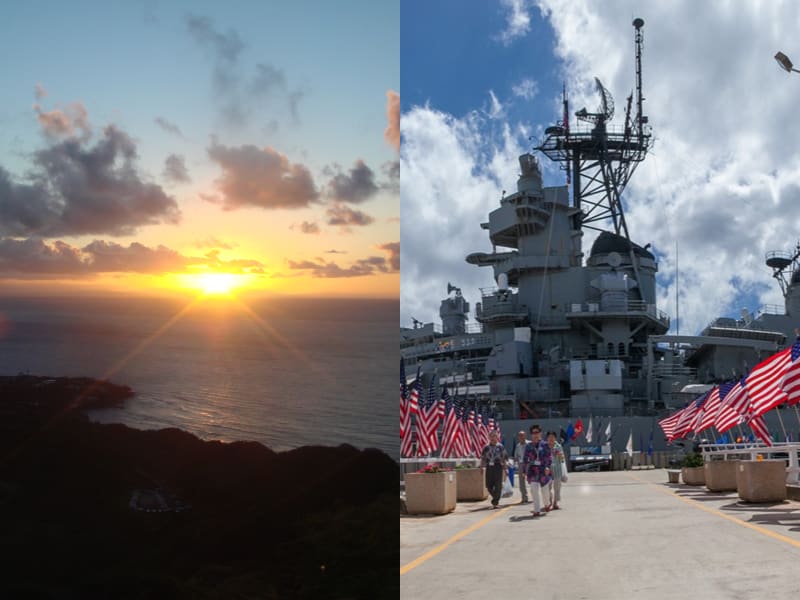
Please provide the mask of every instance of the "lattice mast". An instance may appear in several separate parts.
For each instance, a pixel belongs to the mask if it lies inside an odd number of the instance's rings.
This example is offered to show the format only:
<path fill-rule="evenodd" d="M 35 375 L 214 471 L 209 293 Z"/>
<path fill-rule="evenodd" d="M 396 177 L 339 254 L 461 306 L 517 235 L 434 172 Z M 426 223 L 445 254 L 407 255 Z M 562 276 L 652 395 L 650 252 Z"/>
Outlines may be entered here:
<path fill-rule="evenodd" d="M 625 124 L 622 129 L 610 127 L 608 123 L 614 115 L 614 100 L 610 93 L 596 77 L 595 82 L 600 104 L 595 112 L 588 112 L 585 107 L 575 113 L 578 121 L 591 124 L 591 129 L 569 128 L 569 104 L 565 89 L 563 93 L 564 116 L 555 126 L 546 128 L 544 141 L 536 148 L 552 160 L 561 163 L 561 168 L 567 171 L 567 182 L 572 184 L 572 202 L 581 212 L 576 215 L 578 225 L 602 231 L 610 220 L 614 232 L 630 240 L 620 196 L 636 168 L 644 159 L 653 142 L 647 116 L 643 115 L 642 72 L 641 60 L 643 39 L 642 35 L 643 19 L 637 18 L 632 22 L 635 29 L 636 69 L 636 115 L 632 115 L 633 92 L 626 100 Z"/>

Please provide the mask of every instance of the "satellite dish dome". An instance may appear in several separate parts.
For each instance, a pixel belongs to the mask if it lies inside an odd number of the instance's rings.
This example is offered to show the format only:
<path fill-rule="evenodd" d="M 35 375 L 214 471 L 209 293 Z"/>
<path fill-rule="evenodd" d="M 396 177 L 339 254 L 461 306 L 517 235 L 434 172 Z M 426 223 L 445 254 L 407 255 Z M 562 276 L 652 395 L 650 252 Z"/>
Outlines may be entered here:
<path fill-rule="evenodd" d="M 508 290 L 508 277 L 506 273 L 500 273 L 497 278 L 498 290 Z"/>

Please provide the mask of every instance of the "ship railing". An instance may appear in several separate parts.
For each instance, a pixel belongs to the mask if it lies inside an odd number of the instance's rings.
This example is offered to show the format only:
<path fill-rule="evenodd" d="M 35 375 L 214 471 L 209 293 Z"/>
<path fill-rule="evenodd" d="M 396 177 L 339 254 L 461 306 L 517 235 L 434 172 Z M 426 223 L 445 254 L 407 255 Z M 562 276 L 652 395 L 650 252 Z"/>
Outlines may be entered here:
<path fill-rule="evenodd" d="M 516 318 L 526 317 L 528 314 L 528 307 L 523 304 L 518 304 L 515 300 L 504 302 L 484 302 L 478 312 L 478 316 L 485 318 L 504 316 L 508 316 Z"/>
<path fill-rule="evenodd" d="M 759 456 L 763 459 L 771 458 L 787 460 L 786 479 L 787 484 L 800 484 L 800 443 L 792 442 L 775 442 L 771 447 L 761 442 L 754 443 L 714 444 L 701 444 L 700 447 L 703 457 L 706 462 L 713 460 L 734 460 L 746 457 L 754 461 L 759 460 Z"/>
<path fill-rule="evenodd" d="M 655 364 L 652 369 L 652 373 L 656 376 L 662 377 L 673 376 L 688 376 L 692 377 L 696 375 L 696 368 L 686 367 L 679 364 Z"/>
<path fill-rule="evenodd" d="M 478 334 L 483 333 L 483 327 L 481 323 L 469 323 L 465 325 L 465 332 L 469 334 Z"/>
<path fill-rule="evenodd" d="M 651 304 L 643 301 L 635 301 L 631 300 L 626 303 L 626 308 L 622 311 L 633 312 L 642 312 L 668 325 L 670 321 L 669 317 L 665 312 L 658 309 L 655 304 Z M 600 303 L 574 303 L 566 305 L 568 313 L 587 313 L 608 312 L 610 311 L 603 311 Z"/>
<path fill-rule="evenodd" d="M 793 255 L 788 252 L 776 250 L 766 252 L 765 256 L 765 260 L 769 260 L 771 258 L 781 258 L 790 261 L 793 259 Z"/>
<path fill-rule="evenodd" d="M 766 304 L 760 307 L 759 312 L 761 314 L 777 315 L 782 316 L 785 314 L 785 307 L 781 305 L 771 304 Z"/>

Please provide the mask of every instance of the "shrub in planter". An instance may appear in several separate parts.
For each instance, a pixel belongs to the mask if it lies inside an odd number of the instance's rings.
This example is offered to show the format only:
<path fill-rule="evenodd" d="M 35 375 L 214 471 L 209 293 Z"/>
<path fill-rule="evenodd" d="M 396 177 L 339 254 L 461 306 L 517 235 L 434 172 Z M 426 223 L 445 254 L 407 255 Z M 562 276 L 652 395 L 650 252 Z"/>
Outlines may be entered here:
<path fill-rule="evenodd" d="M 693 453 L 688 455 L 684 458 L 682 471 L 681 472 L 682 478 L 685 484 L 690 485 L 704 485 L 705 483 L 704 461 L 702 455 L 698 453 Z"/>

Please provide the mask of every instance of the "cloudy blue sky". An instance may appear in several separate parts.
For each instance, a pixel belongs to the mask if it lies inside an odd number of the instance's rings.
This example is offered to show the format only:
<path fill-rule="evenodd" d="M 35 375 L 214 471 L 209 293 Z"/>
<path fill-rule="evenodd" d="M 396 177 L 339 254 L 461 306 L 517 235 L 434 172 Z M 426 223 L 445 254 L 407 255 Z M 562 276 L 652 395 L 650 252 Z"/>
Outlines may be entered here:
<path fill-rule="evenodd" d="M 247 271 L 267 290 L 302 289 L 313 293 L 396 296 L 399 227 L 397 150 L 397 94 L 399 87 L 399 3 L 350 0 L 344 2 L 162 1 L 102 2 L 85 0 L 69 3 L 34 1 L 6 6 L 0 26 L 0 52 L 4 57 L 0 98 L 0 280 L 33 288 L 37 279 L 109 284 L 133 272 L 157 276 L 189 268 Z M 108 253 L 113 252 L 118 269 L 109 269 Z M 159 283 L 140 279 L 126 283 L 141 286 Z"/>
<path fill-rule="evenodd" d="M 479 299 L 478 287 L 493 285 L 490 271 L 465 264 L 465 254 L 492 250 L 486 234 L 478 226 L 499 203 L 502 189 L 513 190 L 518 173 L 517 156 L 535 145 L 545 128 L 560 118 L 561 84 L 566 84 L 573 110 L 597 105 L 592 78 L 598 76 L 621 106 L 635 84 L 632 18 L 645 19 L 643 69 L 645 106 L 656 140 L 650 156 L 633 176 L 623 199 L 631 237 L 642 245 L 650 242 L 659 259 L 659 307 L 675 318 L 675 242 L 679 245 L 681 333 L 696 333 L 717 315 L 738 315 L 742 306 L 754 311 L 767 304 L 783 304 L 780 291 L 763 259 L 767 250 L 792 250 L 800 237 L 798 223 L 800 160 L 796 140 L 800 138 L 800 121 L 792 118 L 800 95 L 800 75 L 780 71 L 772 56 L 780 49 L 800 63 L 800 48 L 795 34 L 800 28 L 800 6 L 791 2 L 677 2 L 503 0 L 475 3 L 409 1 L 402 4 L 401 56 L 403 92 L 401 122 L 401 324 L 409 325 L 412 316 L 424 321 L 438 320 L 438 305 L 448 281 L 460 286 L 471 303 Z M 546 184 L 562 185 L 565 176 L 543 157 Z M 594 235 L 587 231 L 583 248 L 589 249 Z"/>

